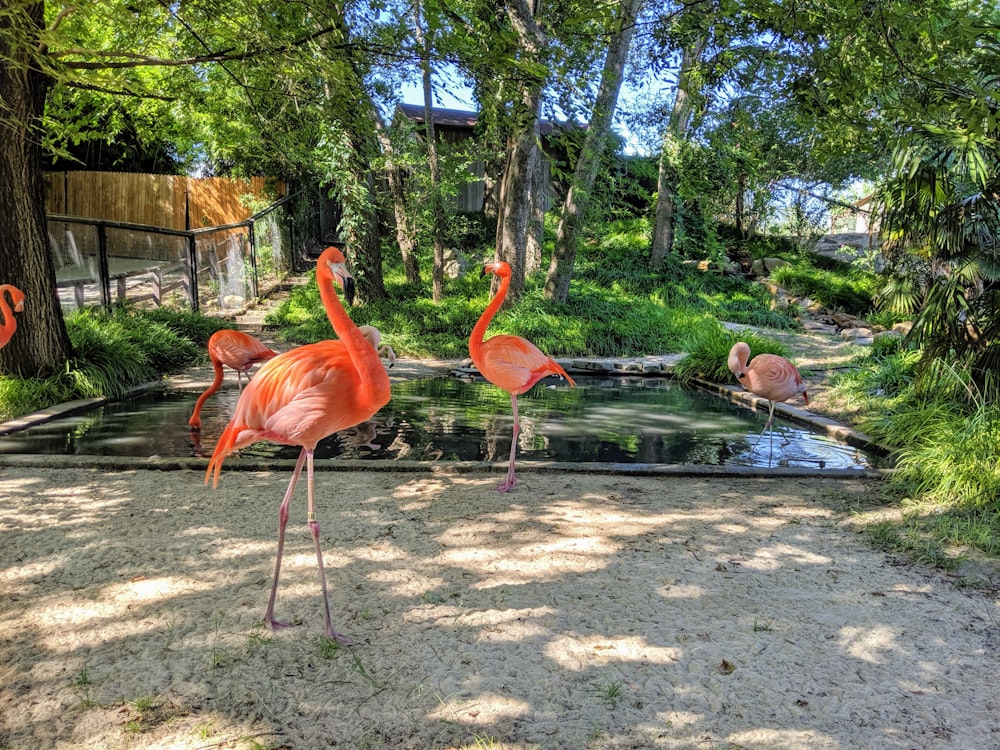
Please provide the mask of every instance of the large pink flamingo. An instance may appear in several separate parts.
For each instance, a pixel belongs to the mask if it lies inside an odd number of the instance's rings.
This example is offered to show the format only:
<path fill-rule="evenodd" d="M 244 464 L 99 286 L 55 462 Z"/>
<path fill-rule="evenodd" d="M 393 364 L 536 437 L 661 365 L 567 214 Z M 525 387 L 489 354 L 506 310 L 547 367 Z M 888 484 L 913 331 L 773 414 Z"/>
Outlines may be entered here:
<path fill-rule="evenodd" d="M 746 342 L 738 342 L 732 346 L 728 358 L 728 367 L 747 390 L 755 395 L 767 399 L 769 403 L 769 417 L 764 429 L 769 429 L 773 425 L 775 404 L 779 402 L 784 402 L 801 393 L 808 406 L 807 387 L 798 370 L 790 361 L 777 355 L 766 353 L 759 354 L 749 361 L 751 350 Z"/>
<path fill-rule="evenodd" d="M 241 393 L 232 418 L 221 436 L 208 465 L 205 482 L 214 474 L 213 486 L 217 485 L 223 461 L 233 451 L 261 440 L 301 446 L 301 452 L 279 509 L 278 547 L 274 578 L 265 617 L 268 624 L 276 630 L 287 626 L 273 617 L 291 498 L 304 463 L 307 469 L 308 505 L 307 521 L 315 546 L 324 601 L 327 637 L 346 644 L 352 643 L 333 630 L 314 499 L 314 450 L 319 441 L 330 434 L 356 425 L 372 417 L 390 398 L 390 380 L 373 345 L 349 318 L 334 289 L 334 283 L 340 284 L 349 303 L 353 300 L 354 284 L 342 252 L 329 246 L 318 259 L 316 278 L 325 309 L 339 340 L 301 346 L 279 355 L 264 364 Z"/>
<path fill-rule="evenodd" d="M 524 393 L 540 380 L 550 374 L 566 378 L 571 386 L 575 386 L 575 382 L 556 361 L 544 354 L 532 343 L 521 337 L 510 335 L 498 335 L 484 341 L 484 336 L 489 324 L 502 304 L 509 290 L 511 270 L 506 261 L 487 263 L 482 270 L 481 277 L 491 272 L 501 279 L 499 289 L 475 325 L 469 339 L 469 351 L 474 364 L 481 374 L 493 384 L 510 393 L 514 423 L 507 478 L 495 488 L 500 492 L 507 492 L 515 487 L 515 457 L 520 426 L 517 404 L 517 395 Z"/>
<path fill-rule="evenodd" d="M 242 391 L 242 375 L 246 374 L 249 383 L 249 372 L 252 367 L 275 357 L 277 353 L 252 336 L 236 330 L 224 329 L 213 333 L 206 344 L 214 372 L 214 381 L 199 397 L 189 420 L 189 425 L 192 431 L 201 429 L 200 412 L 205 401 L 219 389 L 223 380 L 223 365 L 236 371 L 239 391 Z"/>
<path fill-rule="evenodd" d="M 5 347 L 12 337 L 17 327 L 14 313 L 19 313 L 23 311 L 25 295 L 19 288 L 10 284 L 2 284 L 0 288 L 0 327 L 0 348 Z"/>

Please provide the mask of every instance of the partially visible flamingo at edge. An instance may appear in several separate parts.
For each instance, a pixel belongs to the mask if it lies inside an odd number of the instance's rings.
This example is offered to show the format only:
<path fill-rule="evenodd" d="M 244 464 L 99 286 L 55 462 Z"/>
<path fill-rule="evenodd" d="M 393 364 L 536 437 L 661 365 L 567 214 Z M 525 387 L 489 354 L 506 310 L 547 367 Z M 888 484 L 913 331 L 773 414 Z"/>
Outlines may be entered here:
<path fill-rule="evenodd" d="M 738 342 L 732 346 L 728 358 L 728 366 L 746 390 L 769 401 L 769 417 L 764 429 L 769 429 L 773 425 L 776 402 L 785 402 L 800 393 L 808 406 L 809 401 L 806 384 L 803 380 L 797 368 L 786 358 L 768 353 L 759 354 L 750 360 L 750 346 L 744 342 Z"/>
<path fill-rule="evenodd" d="M 517 396 L 527 391 L 540 380 L 549 375 L 557 375 L 566 379 L 571 386 L 575 386 L 575 382 L 557 362 L 540 351 L 535 345 L 524 338 L 512 335 L 499 335 L 483 340 L 489 324 L 502 304 L 509 290 L 511 270 L 507 262 L 499 261 L 486 264 L 481 273 L 481 278 L 490 272 L 500 279 L 499 289 L 475 325 L 469 339 L 469 351 L 474 364 L 484 378 L 498 387 L 510 393 L 513 417 L 513 430 L 507 477 L 495 488 L 500 492 L 506 492 L 514 488 L 516 482 L 515 471 L 515 458 L 520 427 L 517 403 Z"/>
<path fill-rule="evenodd" d="M 290 502 L 303 465 L 307 468 L 308 525 L 315 546 L 325 610 L 325 630 L 327 637 L 346 644 L 352 643 L 334 630 L 330 613 L 327 583 L 319 538 L 320 526 L 316 518 L 314 488 L 314 452 L 318 441 L 333 433 L 354 426 L 371 418 L 390 399 L 390 381 L 376 349 L 348 316 L 334 289 L 334 283 L 340 285 L 349 303 L 353 300 L 354 284 L 342 252 L 329 246 L 318 259 L 316 278 L 325 309 L 338 339 L 301 346 L 279 355 L 264 364 L 241 393 L 232 418 L 220 438 L 208 465 L 205 481 L 214 476 L 213 486 L 217 486 L 223 461 L 231 452 L 261 440 L 301 446 L 301 451 L 279 510 L 278 544 L 274 578 L 265 615 L 266 622 L 275 630 L 288 625 L 273 618 Z"/>
<path fill-rule="evenodd" d="M 22 313 L 26 295 L 16 286 L 9 284 L 2 284 L 0 288 L 0 316 L 2 320 L 0 324 L 0 348 L 6 346 L 12 337 L 17 327 L 17 323 L 13 313 Z"/>
<path fill-rule="evenodd" d="M 206 344 L 214 372 L 214 378 L 212 383 L 198 398 L 189 421 L 190 428 L 194 431 L 201 428 L 200 413 L 204 403 L 220 388 L 224 376 L 223 365 L 236 371 L 239 388 L 242 392 L 242 376 L 246 373 L 248 382 L 250 378 L 249 371 L 255 365 L 269 360 L 277 356 L 276 352 L 254 337 L 236 330 L 224 329 L 213 333 Z"/>

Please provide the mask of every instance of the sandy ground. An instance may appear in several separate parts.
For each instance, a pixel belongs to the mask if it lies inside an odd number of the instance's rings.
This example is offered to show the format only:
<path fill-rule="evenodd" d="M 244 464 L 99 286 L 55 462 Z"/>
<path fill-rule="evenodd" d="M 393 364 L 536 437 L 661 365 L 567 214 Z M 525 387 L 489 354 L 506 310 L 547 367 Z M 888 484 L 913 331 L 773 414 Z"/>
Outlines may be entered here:
<path fill-rule="evenodd" d="M 521 473 L 517 490 L 505 496 L 492 490 L 500 474 L 380 471 L 319 471 L 315 480 L 335 625 L 359 645 L 331 650 L 322 638 L 323 620 L 315 556 L 305 522 L 304 486 L 294 504 L 276 612 L 299 625 L 273 634 L 261 626 L 276 553 L 276 513 L 289 473 L 225 471 L 218 489 L 203 487 L 201 472 L 17 467 L 0 465 L 0 748 L 548 748 L 900 748 L 1000 749 L 1000 603 L 993 595 L 873 550 L 850 521 L 873 489 L 867 479 L 625 476 L 546 471 Z"/>

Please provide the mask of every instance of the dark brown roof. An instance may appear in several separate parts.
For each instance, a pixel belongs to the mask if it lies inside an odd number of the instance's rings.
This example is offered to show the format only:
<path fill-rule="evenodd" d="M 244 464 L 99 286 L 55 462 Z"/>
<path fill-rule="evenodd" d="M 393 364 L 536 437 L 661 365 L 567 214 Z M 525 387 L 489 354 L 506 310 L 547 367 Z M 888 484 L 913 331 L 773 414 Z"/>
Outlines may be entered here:
<path fill-rule="evenodd" d="M 432 114 L 434 126 L 441 126 L 471 129 L 476 125 L 478 118 L 478 113 L 460 110 L 439 108 L 432 108 Z M 425 122 L 423 105 L 399 104 L 398 108 L 407 118 L 419 123 Z"/>

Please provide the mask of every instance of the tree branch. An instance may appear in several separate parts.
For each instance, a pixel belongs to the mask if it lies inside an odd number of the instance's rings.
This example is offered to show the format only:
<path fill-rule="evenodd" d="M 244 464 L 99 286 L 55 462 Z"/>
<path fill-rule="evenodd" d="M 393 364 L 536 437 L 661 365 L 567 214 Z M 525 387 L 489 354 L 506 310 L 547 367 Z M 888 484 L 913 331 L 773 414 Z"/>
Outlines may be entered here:
<path fill-rule="evenodd" d="M 62 58 L 75 55 L 81 57 L 100 58 L 115 58 L 114 60 L 100 61 L 77 60 L 64 62 L 65 67 L 76 70 L 120 69 L 147 66 L 176 67 L 210 63 L 247 60 L 272 55 L 297 49 L 311 41 L 336 30 L 336 27 L 328 26 L 287 44 L 278 47 L 257 49 L 245 52 L 235 52 L 230 49 L 216 51 L 206 54 L 177 59 L 164 58 L 129 52 L 96 50 L 77 48 L 50 52 L 51 57 Z M 334 46 L 339 49 L 348 49 L 351 45 Z"/>

